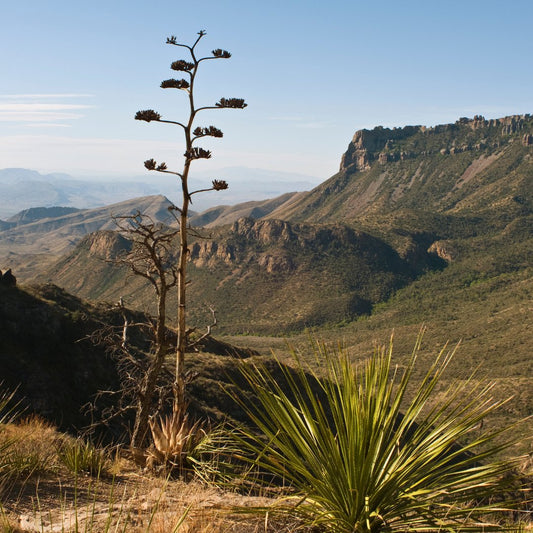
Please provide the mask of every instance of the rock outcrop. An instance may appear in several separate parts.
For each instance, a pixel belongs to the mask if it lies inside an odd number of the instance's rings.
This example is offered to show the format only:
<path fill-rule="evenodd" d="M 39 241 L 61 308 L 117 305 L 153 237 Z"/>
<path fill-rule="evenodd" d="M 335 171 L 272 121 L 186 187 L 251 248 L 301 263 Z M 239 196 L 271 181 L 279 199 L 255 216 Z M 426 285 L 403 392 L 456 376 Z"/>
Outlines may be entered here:
<path fill-rule="evenodd" d="M 444 240 L 436 241 L 427 249 L 428 253 L 437 255 L 441 259 L 449 263 L 453 262 L 457 257 L 457 253 L 455 249 L 449 242 Z"/>
<path fill-rule="evenodd" d="M 372 262 L 379 258 L 378 263 L 385 265 L 395 255 L 383 242 L 367 234 L 341 224 L 321 225 L 297 224 L 277 219 L 255 220 L 251 218 L 241 218 L 234 223 L 226 236 L 218 240 L 202 241 L 195 242 L 190 248 L 190 260 L 196 267 L 214 269 L 221 265 L 226 265 L 236 269 L 241 265 L 254 266 L 264 273 L 286 275 L 294 273 L 314 257 L 324 261 L 324 257 L 341 257 L 358 256 Z M 403 272 L 407 266 L 399 263 L 389 267 Z"/>
<path fill-rule="evenodd" d="M 347 151 L 343 156 L 341 162 L 341 170 L 364 170 L 369 168 L 372 162 L 379 160 L 383 162 L 389 161 L 389 154 L 384 153 L 380 159 L 380 152 L 386 148 L 390 148 L 393 142 L 410 136 L 422 130 L 423 126 L 407 126 L 403 128 L 396 128 L 390 129 L 379 126 L 371 130 L 364 129 L 356 132 L 349 146 Z"/>
<path fill-rule="evenodd" d="M 88 251 L 89 255 L 98 257 L 107 261 L 113 260 L 122 254 L 131 250 L 132 242 L 117 232 L 108 230 L 94 232 L 88 235 L 80 242 L 80 246 Z"/>
<path fill-rule="evenodd" d="M 244 217 L 233 223 L 230 232 L 230 238 L 219 242 L 213 241 L 200 241 L 193 244 L 190 249 L 190 260 L 198 267 L 215 267 L 218 262 L 229 265 L 238 263 L 242 261 L 250 260 L 268 273 L 290 272 L 296 267 L 292 258 L 282 251 L 283 246 L 291 242 L 296 242 L 297 238 L 290 224 L 280 220 L 265 220 L 257 221 L 251 218 Z M 251 250 L 248 243 L 255 243 Z"/>
<path fill-rule="evenodd" d="M 356 132 L 341 160 L 340 172 L 352 172 L 368 170 L 374 162 L 386 163 L 439 153 L 443 155 L 457 154 L 467 151 L 498 147 L 509 142 L 509 136 L 522 133 L 522 143 L 527 146 L 533 145 L 533 116 L 529 114 L 487 120 L 479 114 L 472 119 L 464 117 L 451 124 L 438 125 L 433 127 L 417 126 L 408 126 L 401 128 L 386 128 L 379 126 L 371 130 L 364 129 Z M 449 132 L 448 146 L 435 147 L 431 141 L 432 136 Z M 458 144 L 457 138 L 465 140 Z"/>
<path fill-rule="evenodd" d="M 0 285 L 9 287 L 13 287 L 16 286 L 16 278 L 12 273 L 11 269 L 8 269 L 7 271 L 2 274 L 1 270 L 0 273 Z"/>
<path fill-rule="evenodd" d="M 201 241 L 199 242 L 195 242 L 190 248 L 190 253 L 189 258 L 197 267 L 214 266 L 219 261 L 228 264 L 234 263 L 235 255 L 235 251 L 233 247 L 229 245 L 212 241 Z"/>
<path fill-rule="evenodd" d="M 275 219 L 257 221 L 251 218 L 241 218 L 233 224 L 231 230 L 235 235 L 246 238 L 248 240 L 255 241 L 262 244 L 281 243 L 285 243 L 290 241 L 294 238 L 294 234 L 290 224 L 284 221 Z"/>

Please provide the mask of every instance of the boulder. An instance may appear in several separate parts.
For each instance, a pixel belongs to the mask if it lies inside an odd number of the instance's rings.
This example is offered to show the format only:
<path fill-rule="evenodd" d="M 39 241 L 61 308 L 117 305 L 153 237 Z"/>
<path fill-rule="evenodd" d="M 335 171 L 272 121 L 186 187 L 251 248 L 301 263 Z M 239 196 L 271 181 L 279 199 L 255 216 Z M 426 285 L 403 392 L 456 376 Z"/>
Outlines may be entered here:
<path fill-rule="evenodd" d="M 16 278 L 12 273 L 11 269 L 9 269 L 4 273 L 2 275 L 0 270 L 0 276 L 1 274 L 0 280 L 1 284 L 5 286 L 9 286 L 13 287 L 16 286 Z"/>

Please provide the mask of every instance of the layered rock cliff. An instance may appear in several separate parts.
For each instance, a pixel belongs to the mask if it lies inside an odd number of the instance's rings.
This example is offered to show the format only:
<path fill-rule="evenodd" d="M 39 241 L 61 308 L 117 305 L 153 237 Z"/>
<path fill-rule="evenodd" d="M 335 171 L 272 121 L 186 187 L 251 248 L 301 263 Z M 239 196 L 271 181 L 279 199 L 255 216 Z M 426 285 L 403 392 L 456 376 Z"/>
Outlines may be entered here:
<path fill-rule="evenodd" d="M 440 153 L 444 155 L 488 148 L 496 148 L 514 140 L 513 136 L 520 134 L 520 141 L 526 146 L 533 145 L 533 116 L 529 114 L 487 120 L 482 115 L 476 115 L 473 119 L 461 118 L 454 123 L 427 127 L 418 125 L 390 129 L 379 126 L 371 130 L 364 129 L 356 132 L 341 160 L 340 172 L 355 172 L 369 169 L 374 162 L 384 163 Z M 432 139 L 439 134 L 438 146 Z"/>

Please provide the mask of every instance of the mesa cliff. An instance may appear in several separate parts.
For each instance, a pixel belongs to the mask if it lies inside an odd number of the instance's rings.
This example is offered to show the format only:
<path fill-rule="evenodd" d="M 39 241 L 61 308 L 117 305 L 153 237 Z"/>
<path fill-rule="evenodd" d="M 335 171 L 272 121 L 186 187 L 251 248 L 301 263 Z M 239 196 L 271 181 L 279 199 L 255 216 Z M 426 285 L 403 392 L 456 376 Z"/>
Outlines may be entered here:
<path fill-rule="evenodd" d="M 341 160 L 340 172 L 350 172 L 368 170 L 374 161 L 382 163 L 415 158 L 439 153 L 443 155 L 500 147 L 510 141 L 510 135 L 524 131 L 521 142 L 527 146 L 533 145 L 533 115 L 526 114 L 488 120 L 477 114 L 473 119 L 461 118 L 454 123 L 428 127 L 417 125 L 389 129 L 379 126 L 371 130 L 363 129 L 356 132 Z M 432 138 L 439 134 L 446 141 L 435 146 Z"/>

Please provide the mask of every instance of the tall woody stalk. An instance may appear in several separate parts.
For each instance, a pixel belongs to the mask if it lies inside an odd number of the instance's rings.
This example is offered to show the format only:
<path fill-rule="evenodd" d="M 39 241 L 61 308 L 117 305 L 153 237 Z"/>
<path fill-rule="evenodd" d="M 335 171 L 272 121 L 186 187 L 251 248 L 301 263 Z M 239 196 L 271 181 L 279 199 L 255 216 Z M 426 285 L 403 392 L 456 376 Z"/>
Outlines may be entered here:
<path fill-rule="evenodd" d="M 149 170 L 176 175 L 180 178 L 182 194 L 182 208 L 175 208 L 179 211 L 180 233 L 178 256 L 178 302 L 176 358 L 174 392 L 174 409 L 184 414 L 185 396 L 185 371 L 184 366 L 187 343 L 186 313 L 187 305 L 186 293 L 188 248 L 188 214 L 192 195 L 201 192 L 228 189 L 228 183 L 223 180 L 213 180 L 210 188 L 191 191 L 189 187 L 189 173 L 192 161 L 199 159 L 210 159 L 211 152 L 195 145 L 196 140 L 206 136 L 221 138 L 224 133 L 214 126 L 203 127 L 195 126 L 195 119 L 201 111 L 226 108 L 243 109 L 248 105 L 241 98 L 222 98 L 213 106 L 196 107 L 194 96 L 194 87 L 199 67 L 202 62 L 214 59 L 227 59 L 232 56 L 228 51 L 220 49 L 213 50 L 212 55 L 198 58 L 196 54 L 196 47 L 206 33 L 203 29 L 192 46 L 177 42 L 177 38 L 172 36 L 166 40 L 167 44 L 184 48 L 189 51 L 189 60 L 180 59 L 171 63 L 171 69 L 183 73 L 186 78 L 165 80 L 160 84 L 163 89 L 172 88 L 179 89 L 187 93 L 189 104 L 189 114 L 187 122 L 163 120 L 160 114 L 153 110 L 144 110 L 136 112 L 135 119 L 149 122 L 153 121 L 177 125 L 183 129 L 185 141 L 184 163 L 182 172 L 169 171 L 165 162 L 159 164 L 153 159 L 146 160 L 143 165 Z"/>

